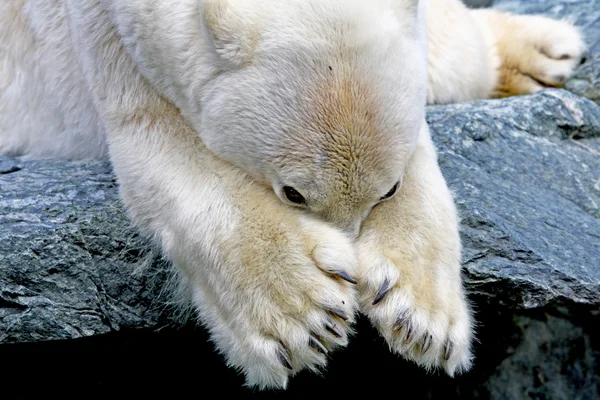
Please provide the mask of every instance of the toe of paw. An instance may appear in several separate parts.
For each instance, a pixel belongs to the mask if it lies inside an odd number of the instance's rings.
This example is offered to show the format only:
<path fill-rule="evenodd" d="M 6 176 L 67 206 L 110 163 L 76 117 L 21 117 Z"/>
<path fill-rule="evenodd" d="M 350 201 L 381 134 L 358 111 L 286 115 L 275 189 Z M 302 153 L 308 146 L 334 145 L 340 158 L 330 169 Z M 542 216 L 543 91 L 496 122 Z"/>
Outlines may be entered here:
<path fill-rule="evenodd" d="M 277 347 L 272 357 L 260 358 L 256 358 L 251 362 L 242 364 L 238 363 L 228 363 L 228 365 L 244 372 L 245 378 L 245 386 L 250 387 L 257 388 L 261 390 L 270 389 L 284 389 L 287 387 L 289 376 L 292 372 L 294 368 L 289 352 L 283 347 Z"/>
<path fill-rule="evenodd" d="M 457 360 L 449 360 L 444 363 L 443 367 L 446 372 L 450 377 L 454 377 L 461 374 L 468 372 L 471 368 L 472 364 L 472 359 L 470 355 L 469 355 Z"/>
<path fill-rule="evenodd" d="M 472 362 L 471 351 L 471 333 L 468 327 L 468 320 L 463 324 L 458 325 L 454 323 L 449 327 L 449 322 L 444 318 L 432 319 L 422 312 L 414 311 L 410 314 L 406 312 L 398 314 L 390 331 L 381 330 L 382 334 L 387 340 L 391 348 L 400 355 L 429 370 L 441 368 L 450 376 L 469 370 Z"/>
<path fill-rule="evenodd" d="M 470 341 L 464 340 L 454 341 L 448 338 L 444 343 L 441 349 L 441 361 L 444 369 L 450 377 L 466 372 L 471 368 L 473 360 L 471 350 Z"/>
<path fill-rule="evenodd" d="M 585 43 L 580 35 L 576 32 L 566 32 L 561 37 L 556 39 L 542 48 L 542 52 L 548 57 L 558 61 L 579 60 L 585 51 L 586 47 Z"/>

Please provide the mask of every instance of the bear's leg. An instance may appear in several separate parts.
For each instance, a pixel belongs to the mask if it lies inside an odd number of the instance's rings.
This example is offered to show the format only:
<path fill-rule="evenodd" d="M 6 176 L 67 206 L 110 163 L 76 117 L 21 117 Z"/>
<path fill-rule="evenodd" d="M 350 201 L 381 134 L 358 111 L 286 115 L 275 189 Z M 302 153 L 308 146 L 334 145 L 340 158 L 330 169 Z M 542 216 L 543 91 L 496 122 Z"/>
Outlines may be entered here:
<path fill-rule="evenodd" d="M 497 68 L 499 61 L 497 56 L 489 45 L 491 41 L 489 31 L 473 17 L 472 10 L 468 9 L 460 0 L 427 0 L 425 4 L 428 35 L 428 82 L 427 103 L 432 104 L 444 104 L 467 101 L 475 99 L 488 98 L 497 84 Z"/>
<path fill-rule="evenodd" d="M 52 157 L 69 158 L 100 158 L 106 155 L 105 135 L 78 70 L 70 45 L 69 30 L 64 19 L 63 0 L 46 0 L 42 2 L 34 0 L 0 1 L 0 155 L 21 156 L 31 159 Z"/>
<path fill-rule="evenodd" d="M 356 259 L 354 245 L 339 232 L 319 222 L 311 220 L 280 202 L 270 189 L 258 185 L 242 171 L 220 160 L 208 151 L 174 106 L 160 97 L 140 74 L 124 49 L 106 13 L 97 0 L 66 0 L 75 53 L 107 131 L 110 155 L 119 181 L 122 198 L 133 221 L 159 242 L 165 253 L 183 273 L 198 314 L 210 332 L 212 339 L 229 364 L 243 372 L 249 386 L 282 388 L 287 385 L 288 377 L 305 368 L 314 370 L 326 364 L 326 353 L 347 343 L 356 303 L 355 286 L 349 282 L 356 273 Z"/>
<path fill-rule="evenodd" d="M 474 18 L 479 22 L 482 27 L 490 32 L 491 47 L 497 54 L 500 60 L 498 84 L 493 94 L 494 97 L 502 97 L 532 93 L 547 87 L 560 87 L 571 74 L 579 62 L 585 47 L 581 34 L 574 26 L 566 22 L 535 15 L 514 15 L 491 9 L 471 10 Z"/>
<path fill-rule="evenodd" d="M 450 192 L 438 166 L 436 153 L 430 137 L 428 127 L 424 121 L 419 141 L 405 176 L 401 190 L 394 198 L 375 207 L 364 223 L 358 245 L 360 277 L 359 284 L 361 309 L 369 318 L 394 351 L 426 368 L 443 367 L 449 375 L 469 369 L 471 362 L 472 318 L 461 279 L 461 250 L 456 209 Z"/>

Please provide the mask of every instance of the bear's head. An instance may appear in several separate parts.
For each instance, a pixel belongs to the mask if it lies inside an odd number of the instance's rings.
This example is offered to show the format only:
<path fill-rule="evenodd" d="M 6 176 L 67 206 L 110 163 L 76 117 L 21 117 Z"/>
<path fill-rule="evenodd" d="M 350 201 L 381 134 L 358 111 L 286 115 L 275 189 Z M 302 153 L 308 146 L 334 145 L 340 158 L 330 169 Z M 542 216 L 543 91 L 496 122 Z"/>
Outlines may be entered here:
<path fill-rule="evenodd" d="M 376 204 L 392 197 L 400 186 L 424 120 L 427 77 L 424 11 L 418 0 L 296 0 L 286 1 L 264 0 L 205 0 L 201 8 L 202 22 L 213 51 L 214 74 L 201 96 L 200 134 L 207 147 L 220 157 L 244 169 L 257 181 L 269 186 L 284 203 L 307 210 L 354 236 L 358 234 L 362 221 Z"/>

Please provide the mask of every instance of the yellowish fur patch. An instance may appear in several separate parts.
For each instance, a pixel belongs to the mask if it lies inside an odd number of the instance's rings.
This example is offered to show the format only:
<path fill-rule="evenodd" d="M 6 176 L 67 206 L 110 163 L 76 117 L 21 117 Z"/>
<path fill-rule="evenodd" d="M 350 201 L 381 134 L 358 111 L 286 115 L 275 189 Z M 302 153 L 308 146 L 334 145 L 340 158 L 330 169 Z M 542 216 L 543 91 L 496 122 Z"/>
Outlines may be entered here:
<path fill-rule="evenodd" d="M 580 34 L 577 29 L 567 22 L 554 20 L 538 16 L 514 15 L 493 10 L 478 10 L 476 15 L 482 16 L 494 33 L 494 46 L 500 59 L 500 65 L 498 71 L 498 83 L 492 95 L 496 97 L 503 97 L 533 93 L 547 87 L 561 87 L 573 70 L 585 49 L 585 45 Z"/>

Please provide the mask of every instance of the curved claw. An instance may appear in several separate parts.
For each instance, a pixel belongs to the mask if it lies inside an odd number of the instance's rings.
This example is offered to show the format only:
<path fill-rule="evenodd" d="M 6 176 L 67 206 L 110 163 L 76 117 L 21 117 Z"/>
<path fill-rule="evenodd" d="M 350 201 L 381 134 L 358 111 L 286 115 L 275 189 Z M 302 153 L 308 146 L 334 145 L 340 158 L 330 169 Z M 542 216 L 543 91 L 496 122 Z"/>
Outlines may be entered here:
<path fill-rule="evenodd" d="M 357 284 L 359 283 L 346 272 L 342 270 L 339 270 L 334 273 L 335 275 L 348 282 L 353 284 Z"/>
<path fill-rule="evenodd" d="M 410 324 L 406 324 L 406 336 L 405 338 L 406 342 L 410 342 L 412 338 L 413 331 L 411 326 Z"/>
<path fill-rule="evenodd" d="M 335 336 L 339 338 L 341 338 L 343 337 L 343 333 L 332 320 L 328 318 L 325 325 L 327 330 L 333 334 Z"/>
<path fill-rule="evenodd" d="M 372 305 L 375 305 L 379 303 L 385 296 L 389 291 L 390 289 L 390 283 L 388 279 L 386 278 L 383 283 L 376 295 L 374 301 L 373 299 Z"/>
<path fill-rule="evenodd" d="M 288 352 L 285 348 L 281 347 L 280 347 L 278 351 L 278 357 L 283 366 L 290 370 L 293 370 L 293 367 L 290 356 Z"/>
<path fill-rule="evenodd" d="M 432 341 L 432 336 L 428 334 L 425 334 L 425 336 L 423 340 L 423 346 L 422 344 L 421 354 L 425 354 L 427 352 L 431 345 Z"/>
<path fill-rule="evenodd" d="M 327 349 L 318 338 L 313 335 L 311 335 L 309 341 L 309 345 L 321 353 L 325 355 L 329 354 Z"/>
<path fill-rule="evenodd" d="M 445 361 L 448 361 L 452 353 L 453 349 L 453 345 L 451 341 L 448 341 L 444 347 L 444 352 L 443 357 Z"/>
<path fill-rule="evenodd" d="M 327 312 L 328 311 L 334 315 L 345 321 L 347 321 L 349 318 L 346 313 L 342 310 L 338 308 L 326 308 Z"/>
<path fill-rule="evenodd" d="M 396 321 L 396 322 L 393 327 L 394 332 L 395 331 L 399 331 L 403 329 L 404 325 L 408 322 L 408 318 L 406 316 L 402 315 L 400 315 Z"/>

